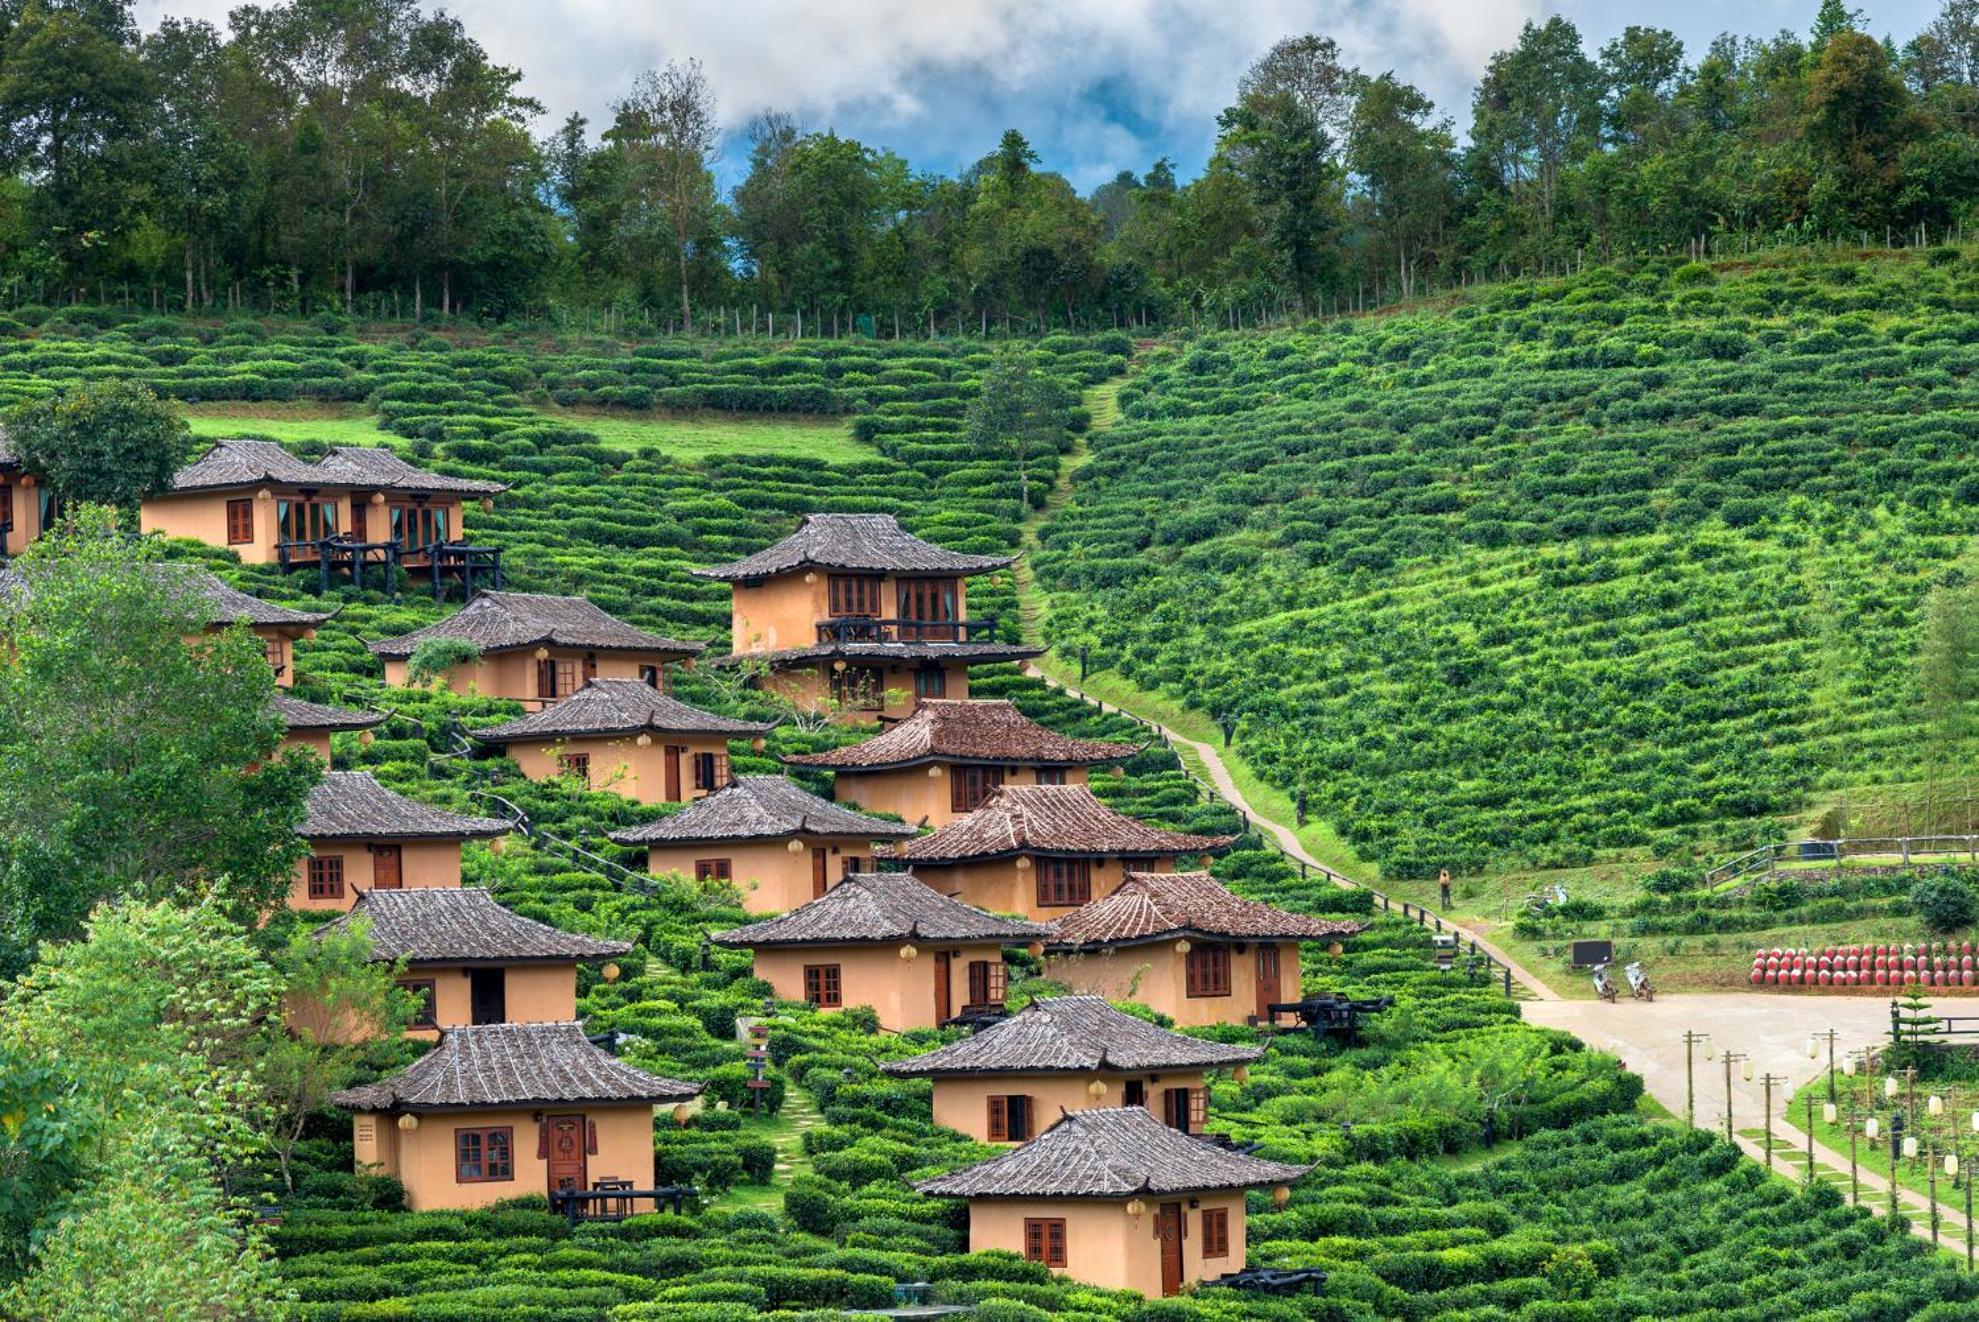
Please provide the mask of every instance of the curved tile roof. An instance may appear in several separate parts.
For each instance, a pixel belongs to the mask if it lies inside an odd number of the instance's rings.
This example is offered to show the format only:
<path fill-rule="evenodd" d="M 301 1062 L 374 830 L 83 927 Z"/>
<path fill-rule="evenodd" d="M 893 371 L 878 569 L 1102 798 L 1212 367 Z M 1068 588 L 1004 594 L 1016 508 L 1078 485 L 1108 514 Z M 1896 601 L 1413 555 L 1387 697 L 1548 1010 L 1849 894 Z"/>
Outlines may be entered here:
<path fill-rule="evenodd" d="M 923 699 L 911 717 L 860 743 L 815 753 L 782 758 L 786 764 L 852 770 L 872 770 L 913 766 L 935 761 L 1006 763 L 1026 765 L 1083 766 L 1124 759 L 1141 751 L 1137 745 L 1081 740 L 1060 734 L 1030 719 L 1007 700 Z"/>
<path fill-rule="evenodd" d="M 368 643 L 371 652 L 387 660 L 408 659 L 421 643 L 435 637 L 469 641 L 485 653 L 552 645 L 598 651 L 659 652 L 690 656 L 705 650 L 706 644 L 669 638 L 643 630 L 612 616 L 582 596 L 564 596 L 485 590 L 449 617 L 402 636 Z"/>
<path fill-rule="evenodd" d="M 1236 939 L 1320 940 L 1356 934 L 1365 929 L 1362 923 L 1292 913 L 1233 894 L 1205 872 L 1160 873 L 1130 872 L 1114 891 L 1079 908 L 1055 922 L 1054 948 L 1087 948 L 1188 936 Z"/>
<path fill-rule="evenodd" d="M 171 491 L 177 493 L 244 487 L 266 483 L 287 486 L 460 494 L 493 494 L 507 490 L 503 483 L 442 475 L 417 468 L 383 447 L 334 446 L 320 462 L 301 459 L 276 442 L 240 439 L 218 440 L 209 450 L 174 475 Z"/>
<path fill-rule="evenodd" d="M 310 702 L 297 698 L 279 689 L 270 703 L 270 708 L 283 719 L 288 731 L 311 730 L 335 732 L 375 728 L 387 719 L 387 714 L 366 709 L 349 709 Z"/>
<path fill-rule="evenodd" d="M 1045 925 L 999 917 L 935 892 L 907 873 L 850 874 L 823 895 L 779 917 L 714 935 L 711 939 L 722 945 L 748 947 L 817 944 L 875 944 L 906 940 L 1030 942 L 1050 937 L 1052 931 Z"/>
<path fill-rule="evenodd" d="M 1071 1111 L 1029 1143 L 989 1160 L 915 1185 L 923 1194 L 971 1198 L 1119 1198 L 1243 1188 L 1290 1183 L 1312 1168 L 1262 1160 L 1193 1137 L 1163 1124 L 1142 1106 Z"/>
<path fill-rule="evenodd" d="M 687 1100 L 699 1094 L 705 1085 L 654 1075 L 610 1056 L 588 1041 L 579 1022 L 502 1024 L 444 1029 L 435 1047 L 409 1067 L 375 1083 L 332 1094 L 331 1104 L 359 1111 L 423 1111 L 577 1103 L 657 1104 Z"/>
<path fill-rule="evenodd" d="M 909 533 L 892 514 L 859 513 L 817 513 L 804 516 L 791 535 L 765 549 L 732 563 L 690 571 L 698 577 L 730 581 L 762 578 L 805 567 L 884 573 L 976 574 L 1007 566 L 1017 557 L 966 554 L 942 548 Z"/>
<path fill-rule="evenodd" d="M 297 833 L 306 839 L 334 839 L 489 838 L 509 833 L 513 824 L 503 819 L 457 814 L 427 805 L 385 788 L 369 772 L 332 772 L 309 792 L 304 822 Z"/>
<path fill-rule="evenodd" d="M 558 962 L 588 960 L 624 954 L 632 948 L 629 942 L 607 940 L 570 932 L 518 915 L 498 904 L 484 888 L 416 888 L 400 890 L 369 890 L 361 894 L 350 911 L 316 930 L 317 937 L 332 930 L 347 930 L 361 920 L 366 923 L 374 960 L 424 962 Z"/>
<path fill-rule="evenodd" d="M 659 733 L 752 736 L 767 732 L 776 723 L 744 720 L 709 713 L 681 702 L 634 678 L 593 679 L 574 693 L 548 707 L 515 720 L 470 732 L 481 743 L 502 744 L 535 738 L 601 737 L 651 731 Z"/>
<path fill-rule="evenodd" d="M 627 845 L 734 840 L 776 839 L 794 835 L 845 836 L 871 840 L 896 839 L 913 835 L 915 828 L 902 823 L 873 818 L 818 797 L 780 776 L 739 776 L 734 782 L 699 800 L 683 810 L 643 825 L 610 834 L 611 841 Z"/>
<path fill-rule="evenodd" d="M 185 562 L 133 562 L 132 571 L 150 574 L 168 593 L 196 607 L 206 628 L 221 628 L 238 623 L 259 627 L 314 628 L 335 617 L 337 611 L 303 611 L 266 601 L 231 586 L 210 571 Z M 0 571 L 0 595 L 9 596 L 32 591 L 31 579 L 15 566 Z"/>
<path fill-rule="evenodd" d="M 943 863 L 1023 854 L 1135 856 L 1198 854 L 1224 850 L 1236 840 L 1234 836 L 1206 836 L 1160 830 L 1123 815 L 1104 804 L 1085 786 L 1004 785 L 992 792 L 976 810 L 924 836 L 897 845 L 893 856 L 909 862 Z"/>
<path fill-rule="evenodd" d="M 1128 1072 L 1215 1068 L 1252 1062 L 1264 1054 L 1263 1048 L 1212 1042 L 1167 1030 L 1116 1009 L 1099 995 L 1073 995 L 1037 999 L 1009 1018 L 979 1030 L 960 1041 L 919 1056 L 881 1063 L 883 1073 L 912 1077 L 1005 1073 L 1091 1072 L 1105 1070 Z"/>

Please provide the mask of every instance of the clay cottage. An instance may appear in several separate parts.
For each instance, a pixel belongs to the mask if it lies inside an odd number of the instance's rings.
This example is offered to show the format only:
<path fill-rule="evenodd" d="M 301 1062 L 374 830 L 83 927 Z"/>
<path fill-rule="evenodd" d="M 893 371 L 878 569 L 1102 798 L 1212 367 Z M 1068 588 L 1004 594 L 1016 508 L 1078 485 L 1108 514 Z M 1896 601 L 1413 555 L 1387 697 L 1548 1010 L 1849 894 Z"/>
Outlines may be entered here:
<path fill-rule="evenodd" d="M 992 915 L 937 894 L 906 873 L 858 873 L 844 878 L 825 894 L 777 918 L 714 935 L 716 944 L 752 950 L 755 976 L 771 984 L 781 999 L 808 1002 L 827 1011 L 862 1004 L 873 1007 L 883 1028 L 892 1031 L 937 1027 L 956 1017 L 1001 1013 L 1006 983 L 1003 945 L 1040 943 L 1050 935 L 1043 926 Z"/>
<path fill-rule="evenodd" d="M 643 803 L 680 802 L 703 797 L 730 783 L 729 740 L 746 739 L 758 744 L 774 723 L 724 717 L 689 706 L 636 678 L 597 678 L 552 705 L 517 719 L 471 732 L 477 742 L 503 751 L 530 780 L 573 776 L 592 788 L 607 789 Z"/>
<path fill-rule="evenodd" d="M 383 662 L 387 684 L 404 686 L 412 655 L 422 643 L 440 638 L 471 644 L 479 653 L 478 660 L 449 667 L 443 674 L 443 684 L 454 693 L 511 699 L 534 711 L 572 696 L 593 679 L 632 679 L 660 692 L 666 688 L 665 670 L 668 663 L 691 662 L 707 645 L 656 635 L 615 618 L 585 598 L 487 590 L 452 615 L 408 634 L 368 644 Z"/>
<path fill-rule="evenodd" d="M 781 776 L 743 776 L 677 813 L 609 836 L 617 844 L 647 847 L 649 873 L 676 873 L 699 880 L 732 881 L 741 889 L 744 907 L 751 913 L 781 913 L 824 894 L 833 883 L 849 873 L 870 870 L 875 842 L 901 839 L 914 833 L 912 827 L 860 814 L 812 794 Z"/>
<path fill-rule="evenodd" d="M 328 765 L 332 758 L 331 736 L 340 732 L 361 732 L 373 729 L 387 720 L 387 714 L 363 709 L 349 709 L 306 701 L 279 691 L 271 702 L 272 709 L 284 722 L 283 746 L 305 748 L 314 751 Z"/>
<path fill-rule="evenodd" d="M 927 698 L 967 698 L 969 666 L 1036 657 L 1041 649 L 994 641 L 995 620 L 968 618 L 966 607 L 967 578 L 1009 566 L 1015 557 L 959 553 L 928 543 L 906 531 L 891 514 L 811 514 L 788 538 L 734 563 L 692 571 L 698 576 L 730 583 L 732 591 L 732 654 L 716 664 L 759 662 L 769 667 L 763 682 L 802 710 L 828 710 L 849 720 L 886 720 L 909 715 Z"/>
<path fill-rule="evenodd" d="M 650 1188 L 654 1175 L 654 1108 L 685 1103 L 698 1095 L 704 1085 L 657 1076 L 610 1056 L 591 1043 L 578 1022 L 455 1027 L 442 1031 L 435 1047 L 407 1068 L 373 1084 L 336 1093 L 331 1102 L 352 1111 L 356 1167 L 400 1179 L 412 1211 L 478 1207 L 527 1194 L 593 1189 L 602 1181 L 626 1181 L 629 1188 Z"/>
<path fill-rule="evenodd" d="M 512 824 L 502 819 L 457 814 L 426 805 L 383 787 L 368 772 L 330 772 L 308 795 L 306 817 L 299 831 L 311 850 L 299 866 L 289 902 L 294 909 L 349 910 L 363 891 L 460 887 L 461 851 L 466 840 L 491 840 L 509 833 Z"/>
<path fill-rule="evenodd" d="M 1135 745 L 1074 739 L 1051 730 L 1024 716 L 1012 702 L 997 700 L 924 699 L 912 716 L 859 743 L 821 752 L 785 757 L 785 764 L 834 773 L 834 798 L 922 825 L 940 827 L 977 809 L 1001 785 L 1085 785 L 1091 766 L 1123 761 L 1140 751 Z"/>
<path fill-rule="evenodd" d="M 577 965 L 625 955 L 631 944 L 571 933 L 521 916 L 499 905 L 485 888 L 370 890 L 360 894 L 349 912 L 318 929 L 318 935 L 363 923 L 376 961 L 406 963 L 401 985 L 421 996 L 425 1010 L 410 1025 L 415 1036 L 457 1027 L 509 1023 L 552 1023 L 576 1019 Z"/>
<path fill-rule="evenodd" d="M 991 1144 L 1029 1141 L 1062 1113 L 1111 1106 L 1146 1106 L 1171 1128 L 1200 1135 L 1207 1112 L 1207 1074 L 1218 1069 L 1236 1069 L 1239 1078 L 1264 1049 L 1209 1041 L 1173 1032 L 1121 1011 L 1095 995 L 1037 998 L 1012 1016 L 929 1053 L 880 1065 L 884 1074 L 932 1079 L 934 1121 Z"/>
<path fill-rule="evenodd" d="M 1117 886 L 1130 868 L 1171 870 L 1179 859 L 1196 859 L 1226 850 L 1235 838 L 1171 832 L 1149 826 L 1108 808 L 1085 786 L 1006 785 L 993 790 L 976 810 L 931 833 L 898 845 L 890 856 L 908 866 L 930 886 L 978 907 L 1043 919 L 1057 918 Z"/>
<path fill-rule="evenodd" d="M 1131 873 L 1115 891 L 1061 918 L 1047 951 L 1046 976 L 1070 988 L 1110 999 L 1136 1001 L 1186 1027 L 1218 1023 L 1267 1024 L 1273 1021 L 1268 1005 L 1299 1000 L 1301 941 L 1335 941 L 1362 931 L 1362 924 L 1297 914 L 1233 895 L 1205 872 L 1145 873 Z"/>
<path fill-rule="evenodd" d="M 1241 1272 L 1246 1264 L 1245 1193 L 1254 1187 L 1285 1189 L 1311 1168 L 1261 1160 L 1167 1127 L 1142 1106 L 1069 1111 L 1026 1144 L 987 1161 L 916 1185 L 921 1193 L 968 1200 L 970 1252 L 1004 1249 L 1081 1281 L 1105 1288 L 1138 1290 L 1151 1297 L 1176 1295 L 1188 1284 Z"/>

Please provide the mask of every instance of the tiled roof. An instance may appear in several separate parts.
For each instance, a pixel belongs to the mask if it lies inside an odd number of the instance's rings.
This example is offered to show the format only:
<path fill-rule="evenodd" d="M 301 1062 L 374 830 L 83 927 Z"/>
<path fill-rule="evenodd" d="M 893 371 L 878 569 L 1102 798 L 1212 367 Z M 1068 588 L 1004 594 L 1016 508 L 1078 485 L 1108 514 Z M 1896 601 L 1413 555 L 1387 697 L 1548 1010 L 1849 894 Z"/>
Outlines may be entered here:
<path fill-rule="evenodd" d="M 367 772 L 330 772 L 308 794 L 306 818 L 297 833 L 307 839 L 490 838 L 510 832 L 512 824 L 503 819 L 455 814 L 419 802 L 385 788 Z"/>
<path fill-rule="evenodd" d="M 612 1057 L 588 1041 L 579 1022 L 500 1024 L 444 1029 L 435 1047 L 407 1068 L 376 1083 L 332 1094 L 332 1104 L 359 1111 L 421 1111 L 570 1103 L 662 1103 L 683 1101 L 698 1095 L 705 1085 L 656 1076 Z"/>
<path fill-rule="evenodd" d="M 569 932 L 518 915 L 496 903 L 489 890 L 478 888 L 418 888 L 399 890 L 369 890 L 360 895 L 351 911 L 318 929 L 316 934 L 349 928 L 360 919 L 366 921 L 375 961 L 480 962 L 578 961 L 620 955 L 632 948 L 628 942 L 606 940 Z"/>
<path fill-rule="evenodd" d="M 880 1067 L 884 1073 L 913 1077 L 998 1073 L 1119 1071 L 1128 1072 L 1215 1068 L 1252 1062 L 1263 1054 L 1263 1048 L 1218 1043 L 1175 1033 L 1116 1009 L 1103 998 L 1089 994 L 1036 999 L 1018 1013 L 938 1050 L 906 1059 L 884 1062 Z"/>
<path fill-rule="evenodd" d="M 206 627 L 221 628 L 237 623 L 263 627 L 314 628 L 330 620 L 337 612 L 302 611 L 268 602 L 232 587 L 208 570 L 182 562 L 133 562 L 132 569 L 151 575 L 174 596 L 192 603 Z M 12 595 L 30 590 L 31 582 L 19 568 L 0 569 L 0 595 Z"/>
<path fill-rule="evenodd" d="M 279 689 L 269 705 L 283 720 L 288 731 L 312 730 L 333 732 L 363 730 L 376 727 L 388 718 L 385 713 L 362 709 L 348 709 L 305 701 Z"/>
<path fill-rule="evenodd" d="M 471 732 L 482 743 L 501 744 L 537 738 L 601 737 L 651 731 L 660 733 L 753 736 L 771 729 L 775 722 L 748 721 L 717 715 L 689 706 L 634 678 L 592 679 L 578 691 L 548 707 L 509 722 Z"/>
<path fill-rule="evenodd" d="M 819 514 L 805 515 L 795 531 L 778 543 L 730 564 L 693 570 L 698 577 L 731 581 L 762 578 L 807 566 L 865 572 L 976 574 L 1010 565 L 1016 557 L 962 554 L 929 543 L 904 530 L 892 514 Z"/>
<path fill-rule="evenodd" d="M 714 935 L 712 940 L 723 945 L 748 947 L 814 944 L 869 944 L 907 940 L 1031 942 L 1051 936 L 1048 926 L 996 916 L 933 891 L 908 873 L 850 874 L 825 894 L 779 917 Z"/>
<path fill-rule="evenodd" d="M 1190 936 L 1238 939 L 1321 940 L 1362 932 L 1364 924 L 1293 913 L 1234 895 L 1205 872 L 1161 873 L 1130 872 L 1112 893 L 1078 908 L 1055 923 L 1054 946 L 1082 948 Z"/>
<path fill-rule="evenodd" d="M 880 769 L 912 766 L 935 761 L 977 762 L 1067 766 L 1088 765 L 1129 758 L 1140 750 L 1136 745 L 1074 739 L 1051 730 L 1026 717 L 1009 701 L 924 699 L 911 717 L 860 743 L 816 753 L 784 757 L 787 764 L 840 769 Z"/>
<path fill-rule="evenodd" d="M 302 460 L 275 442 L 237 439 L 218 441 L 204 455 L 174 474 L 172 492 L 185 492 L 244 487 L 267 483 L 284 486 L 465 494 L 492 494 L 507 490 L 503 483 L 441 475 L 418 469 L 382 447 L 335 446 L 322 461 Z"/>
<path fill-rule="evenodd" d="M 916 1185 L 923 1194 L 971 1198 L 1124 1198 L 1287 1184 L 1312 1168 L 1262 1160 L 1192 1137 L 1163 1123 L 1143 1106 L 1071 1111 L 1030 1142 L 992 1159 Z"/>
<path fill-rule="evenodd" d="M 947 862 L 1024 854 L 1129 856 L 1197 854 L 1225 850 L 1236 837 L 1195 835 L 1161 830 L 1122 815 L 1098 800 L 1086 786 L 1004 785 L 992 792 L 979 808 L 931 833 L 895 847 L 895 856 L 909 862 Z"/>
<path fill-rule="evenodd" d="M 627 845 L 724 840 L 774 839 L 796 835 L 853 837 L 874 840 L 911 836 L 915 827 L 866 816 L 811 794 L 781 776 L 743 776 L 679 812 L 609 836 L 614 842 Z"/>
<path fill-rule="evenodd" d="M 385 659 L 408 659 L 422 642 L 435 638 L 460 639 L 474 644 L 485 653 L 552 645 L 598 651 L 674 653 L 683 656 L 700 653 L 707 644 L 669 638 L 642 630 L 611 615 L 583 597 L 534 594 L 503 591 L 483 591 L 453 615 L 405 635 L 368 644 L 372 652 Z"/>
<path fill-rule="evenodd" d="M 780 667 L 814 661 L 835 660 L 893 662 L 920 660 L 986 663 L 1029 659 L 1043 654 L 1044 648 L 1008 643 L 960 643 L 921 641 L 850 641 L 825 643 L 805 647 L 729 654 L 709 659 L 706 664 L 719 668 L 757 662 Z"/>

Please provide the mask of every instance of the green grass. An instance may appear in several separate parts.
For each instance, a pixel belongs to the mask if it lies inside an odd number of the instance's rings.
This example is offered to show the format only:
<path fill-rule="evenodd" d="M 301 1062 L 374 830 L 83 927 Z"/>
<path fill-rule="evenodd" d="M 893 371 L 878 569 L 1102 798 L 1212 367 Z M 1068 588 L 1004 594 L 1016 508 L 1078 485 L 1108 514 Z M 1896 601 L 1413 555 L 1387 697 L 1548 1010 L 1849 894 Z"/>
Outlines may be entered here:
<path fill-rule="evenodd" d="M 619 409 L 544 407 L 535 411 L 547 422 L 592 433 L 607 447 L 630 452 L 651 446 L 688 463 L 734 454 L 773 455 L 835 463 L 858 462 L 877 458 L 877 451 L 853 437 L 846 419 L 799 416 L 746 417 L 718 414 L 680 415 Z M 377 416 L 357 404 L 220 402 L 187 405 L 184 412 L 195 437 L 257 436 L 290 443 L 312 440 L 341 444 L 378 445 L 389 439 Z"/>
<path fill-rule="evenodd" d="M 591 432 L 606 446 L 629 451 L 652 445 L 683 460 L 698 461 L 712 456 L 738 454 L 771 454 L 836 463 L 859 462 L 875 458 L 878 451 L 854 438 L 844 418 L 797 416 L 744 417 L 720 414 L 681 415 L 620 409 L 546 407 L 537 410 L 546 420 Z"/>

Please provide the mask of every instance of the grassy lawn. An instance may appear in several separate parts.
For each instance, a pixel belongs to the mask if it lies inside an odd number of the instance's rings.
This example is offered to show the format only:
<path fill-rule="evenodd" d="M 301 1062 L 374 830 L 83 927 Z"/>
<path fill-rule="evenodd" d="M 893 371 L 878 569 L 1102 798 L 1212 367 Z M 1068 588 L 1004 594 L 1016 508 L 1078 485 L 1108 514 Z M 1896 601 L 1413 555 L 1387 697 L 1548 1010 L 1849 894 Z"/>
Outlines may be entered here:
<path fill-rule="evenodd" d="M 852 436 L 847 421 L 839 418 L 665 414 L 603 409 L 546 407 L 537 411 L 555 425 L 592 432 L 605 445 L 629 451 L 651 446 L 689 463 L 725 454 L 774 454 L 837 463 L 857 462 L 874 458 L 877 452 Z M 337 444 L 378 445 L 390 438 L 363 405 L 308 402 L 249 403 L 220 401 L 186 405 L 184 411 L 194 436 L 216 438 L 249 436 L 287 442 L 318 440 Z"/>
<path fill-rule="evenodd" d="M 778 1160 L 774 1178 L 769 1185 L 738 1184 L 709 1203 L 710 1210 L 727 1213 L 744 1210 L 781 1211 L 784 1194 L 796 1175 L 810 1173 L 811 1161 L 803 1146 L 803 1132 L 820 1123 L 822 1118 L 809 1096 L 793 1086 L 788 1092 L 783 1112 L 763 1120 L 746 1118 L 741 1132 L 744 1137 L 767 1139 L 778 1149 Z"/>
<path fill-rule="evenodd" d="M 858 462 L 875 458 L 876 450 L 852 436 L 847 420 L 838 417 L 742 416 L 716 414 L 678 415 L 617 409 L 544 407 L 537 412 L 559 425 L 591 431 L 606 445 L 629 450 L 651 445 L 690 462 L 725 454 L 773 454 L 838 463 Z"/>

